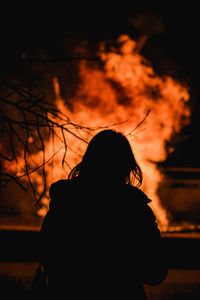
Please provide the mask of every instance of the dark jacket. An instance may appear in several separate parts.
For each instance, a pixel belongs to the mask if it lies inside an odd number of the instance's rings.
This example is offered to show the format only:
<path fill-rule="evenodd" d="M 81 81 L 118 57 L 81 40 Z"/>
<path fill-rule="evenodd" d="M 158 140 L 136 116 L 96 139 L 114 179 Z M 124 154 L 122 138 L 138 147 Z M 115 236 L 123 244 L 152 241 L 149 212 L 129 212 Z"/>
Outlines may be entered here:
<path fill-rule="evenodd" d="M 41 232 L 43 236 L 42 261 L 49 277 L 49 286 L 51 290 L 61 294 L 66 293 L 70 299 L 77 299 L 81 296 L 85 296 L 89 299 L 109 299 L 117 297 L 123 299 L 146 299 L 143 284 L 155 285 L 161 283 L 167 275 L 167 267 L 164 258 L 162 241 L 155 217 L 151 209 L 148 205 L 150 201 L 142 191 L 130 185 L 112 185 L 90 184 L 76 180 L 61 180 L 53 184 L 50 189 L 50 207 L 42 225 Z"/>

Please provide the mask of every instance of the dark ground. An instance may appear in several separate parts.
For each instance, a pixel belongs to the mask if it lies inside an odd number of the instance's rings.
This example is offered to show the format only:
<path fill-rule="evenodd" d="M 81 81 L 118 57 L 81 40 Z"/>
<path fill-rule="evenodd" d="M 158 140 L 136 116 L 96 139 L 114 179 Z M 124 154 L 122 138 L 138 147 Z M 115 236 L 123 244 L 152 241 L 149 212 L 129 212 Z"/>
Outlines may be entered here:
<path fill-rule="evenodd" d="M 24 216 L 20 219 L 19 217 L 14 218 L 13 216 L 9 218 L 1 216 L 0 221 L 0 238 L 1 242 L 0 257 L 0 295 L 5 295 L 0 299 L 10 299 L 17 296 L 24 299 L 29 299 L 29 294 L 30 290 L 38 264 L 39 244 L 39 230 L 41 222 L 41 218 L 30 218 L 30 216 Z M 170 258 L 171 264 L 168 275 L 164 282 L 156 287 L 145 286 L 146 292 L 148 296 L 148 300 L 186 300 L 200 299 L 200 262 L 199 258 L 200 248 L 200 232 L 178 232 L 176 233 L 167 233 L 163 234 L 165 245 L 168 249 L 168 253 Z"/>
<path fill-rule="evenodd" d="M 186 300 L 200 299 L 200 270 L 190 270 L 170 269 L 167 278 L 163 283 L 158 286 L 151 287 L 145 286 L 146 291 L 148 296 L 148 300 Z M 27 298 L 38 264 L 34 262 L 0 262 L 0 293 L 5 295 L 5 298 L 0 299 L 5 299 L 9 296 L 13 295 Z"/>

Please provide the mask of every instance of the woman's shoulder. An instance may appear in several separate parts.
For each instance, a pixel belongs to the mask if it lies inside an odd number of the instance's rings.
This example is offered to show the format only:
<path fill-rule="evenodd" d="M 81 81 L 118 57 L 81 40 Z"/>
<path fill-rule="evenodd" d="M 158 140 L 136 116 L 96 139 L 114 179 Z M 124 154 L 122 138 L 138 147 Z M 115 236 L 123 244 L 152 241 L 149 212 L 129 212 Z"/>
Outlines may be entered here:
<path fill-rule="evenodd" d="M 142 219 L 144 218 L 149 220 L 150 221 L 155 221 L 156 219 L 156 218 L 150 206 L 148 204 L 153 200 L 150 200 L 146 194 L 140 189 L 131 185 L 127 185 L 127 187 L 126 188 L 129 194 L 129 198 L 130 200 L 129 202 L 133 208 L 134 213 L 135 212 L 137 211 L 137 217 Z"/>
<path fill-rule="evenodd" d="M 59 195 L 60 194 L 64 195 L 63 194 L 63 191 L 67 189 L 69 189 L 73 187 L 75 183 L 75 180 L 61 179 L 51 184 L 49 191 L 49 194 L 51 198 L 54 197 L 55 194 Z"/>
<path fill-rule="evenodd" d="M 141 203 L 146 204 L 150 203 L 151 201 L 145 193 L 140 189 L 132 185 L 128 184 L 127 186 L 126 184 L 126 190 L 129 194 L 131 198 L 134 198 L 137 202 Z"/>

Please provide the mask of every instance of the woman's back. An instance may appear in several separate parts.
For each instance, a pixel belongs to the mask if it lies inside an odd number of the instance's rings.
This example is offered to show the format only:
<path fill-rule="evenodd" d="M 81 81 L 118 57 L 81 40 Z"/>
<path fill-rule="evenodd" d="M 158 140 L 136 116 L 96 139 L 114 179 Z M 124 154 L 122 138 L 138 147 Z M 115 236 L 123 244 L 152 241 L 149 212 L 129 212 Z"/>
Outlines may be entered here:
<path fill-rule="evenodd" d="M 50 191 L 51 202 L 49 211 L 42 224 L 43 244 L 43 256 L 42 260 L 49 275 L 50 287 L 57 291 L 77 296 L 84 295 L 92 299 L 104 296 L 105 300 L 109 294 L 113 296 L 138 294 L 138 299 L 143 299 L 144 295 L 142 288 L 142 283 L 157 284 L 165 278 L 167 269 L 163 261 L 159 259 L 162 248 L 162 242 L 153 213 L 148 205 L 149 201 L 145 194 L 138 189 L 126 184 L 118 185 L 89 182 L 77 179 L 59 181 L 52 185 Z"/>

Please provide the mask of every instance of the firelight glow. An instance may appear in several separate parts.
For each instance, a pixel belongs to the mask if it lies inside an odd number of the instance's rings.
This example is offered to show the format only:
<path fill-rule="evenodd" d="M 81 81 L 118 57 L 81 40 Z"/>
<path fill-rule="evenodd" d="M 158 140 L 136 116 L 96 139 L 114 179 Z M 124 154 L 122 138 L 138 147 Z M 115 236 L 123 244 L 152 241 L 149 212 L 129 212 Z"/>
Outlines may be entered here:
<path fill-rule="evenodd" d="M 166 143 L 186 125 L 190 122 L 190 111 L 188 103 L 190 97 L 188 87 L 169 76 L 160 76 L 156 74 L 150 62 L 145 59 L 137 50 L 137 42 L 126 35 L 121 35 L 118 40 L 118 48 L 107 53 L 105 44 L 101 45 L 98 54 L 104 67 L 82 60 L 79 64 L 79 72 L 80 82 L 75 96 L 69 100 L 74 109 L 67 105 L 67 101 L 61 97 L 58 78 L 54 77 L 53 82 L 55 94 L 55 103 L 58 109 L 68 117 L 74 124 L 79 123 L 83 128 L 71 126 L 72 130 L 88 141 L 101 129 L 107 127 L 122 132 L 128 138 L 137 161 L 142 170 L 144 179 L 141 189 L 152 199 L 151 206 L 158 220 L 161 230 L 166 230 L 169 224 L 166 210 L 162 207 L 161 202 L 157 194 L 157 189 L 163 178 L 162 173 L 158 168 L 156 162 L 164 161 L 167 157 Z M 66 158 L 66 172 L 62 168 L 61 163 L 64 149 L 60 131 L 53 145 L 51 138 L 45 142 L 46 160 L 58 151 L 54 158 L 54 169 L 48 163 L 45 167 L 48 187 L 55 181 L 66 177 L 66 173 L 80 161 L 87 145 L 69 133 L 65 133 L 68 148 Z M 39 173 L 34 171 L 31 175 L 33 181 L 37 183 L 38 189 L 42 189 L 43 182 Z M 45 215 L 49 200 L 47 194 L 42 200 L 44 207 L 37 212 L 41 215 Z M 37 152 L 33 157 L 34 161 L 41 165 L 41 153 Z M 141 122 L 141 126 L 136 126 Z M 60 119 L 55 121 L 59 123 Z"/>

